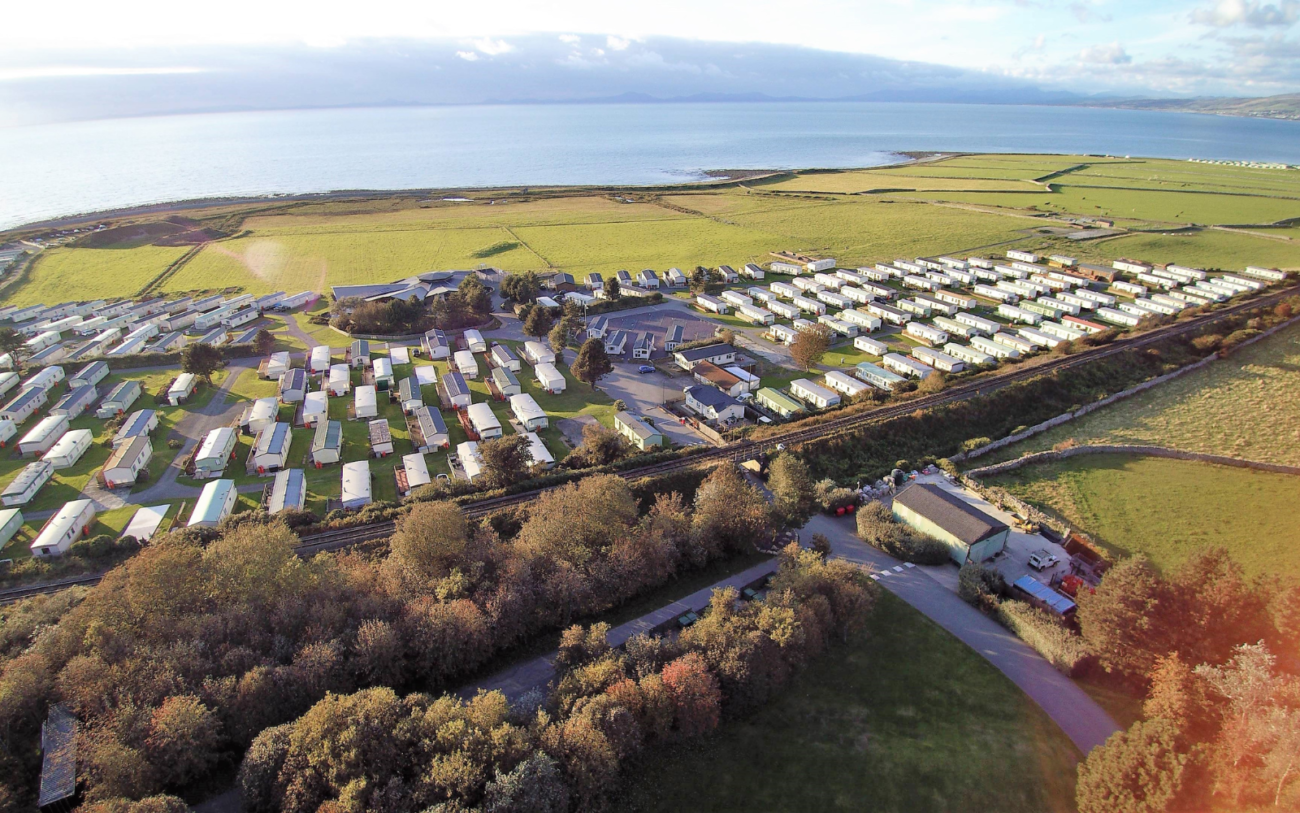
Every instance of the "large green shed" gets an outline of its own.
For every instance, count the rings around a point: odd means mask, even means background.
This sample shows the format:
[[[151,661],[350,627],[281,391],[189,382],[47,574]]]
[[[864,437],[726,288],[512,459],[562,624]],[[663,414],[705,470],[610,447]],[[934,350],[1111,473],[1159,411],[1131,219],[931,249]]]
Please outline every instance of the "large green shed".
[[[892,511],[894,518],[921,532],[939,539],[949,546],[951,558],[960,566],[967,561],[981,562],[993,556],[1004,549],[1010,530],[1008,526],[936,484],[913,483],[900,491],[894,498]]]

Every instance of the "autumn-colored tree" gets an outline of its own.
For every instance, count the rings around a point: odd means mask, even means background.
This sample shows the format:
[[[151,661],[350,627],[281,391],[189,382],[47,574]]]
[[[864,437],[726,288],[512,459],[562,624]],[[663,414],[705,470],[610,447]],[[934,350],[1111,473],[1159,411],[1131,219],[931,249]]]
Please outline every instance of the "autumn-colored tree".
[[[580,568],[590,566],[594,558],[603,556],[618,537],[627,533],[637,520],[638,507],[626,480],[615,475],[598,475],[589,477],[542,494],[538,499],[516,538],[515,545],[531,557],[541,561],[561,562]]]
[[[1080,813],[1165,813],[1182,792],[1188,758],[1176,749],[1177,727],[1170,720],[1159,719],[1151,721],[1139,721],[1128,730],[1115,733],[1103,745],[1093,749],[1084,762],[1079,765],[1076,799]]]
[[[594,389],[596,380],[613,371],[613,366],[606,353],[603,340],[596,338],[590,338],[583,343],[571,367],[571,371],[578,380],[588,384]]]
[[[691,652],[675,660],[665,666],[661,674],[664,685],[674,704],[674,726],[679,735],[685,737],[698,736],[716,728],[720,717],[721,695],[715,678],[700,655]]]
[[[397,518],[395,531],[390,540],[390,558],[415,585],[428,584],[444,577],[454,568],[461,565],[470,536],[468,525],[460,508],[447,500],[416,503],[408,513]]]
[[[808,371],[813,369],[818,364],[829,349],[833,334],[829,327],[819,324],[814,324],[799,330],[790,348],[792,359],[801,370]]]
[[[572,463],[566,458],[566,465],[580,468],[607,465],[624,457],[632,450],[630,445],[622,435],[607,427],[595,422],[582,425],[582,443],[571,453]]]
[[[181,798],[169,795],[156,795],[137,800],[119,798],[100,801],[81,806],[78,810],[82,813],[188,813],[191,809]]]
[[[1108,570],[1095,592],[1084,592],[1079,597],[1077,617],[1082,633],[1104,668],[1140,678],[1150,673],[1159,657],[1169,652],[1173,631],[1154,617],[1161,607],[1161,601],[1170,601],[1158,575],[1145,557],[1140,554],[1123,559]]]
[[[693,522],[695,535],[703,549],[715,556],[718,552],[746,550],[756,544],[765,544],[772,536],[771,512],[764,494],[746,481],[737,466],[724,464],[714,468],[697,490]]]
[[[515,434],[495,438],[480,442],[478,449],[485,483],[491,488],[503,488],[515,484],[527,476],[532,462],[529,439],[523,435]]]
[[[554,321],[548,308],[536,304],[528,313],[523,325],[524,334],[534,337],[539,338],[546,337],[554,325]]]
[[[355,645],[355,666],[358,684],[365,686],[389,686],[400,685],[405,676],[404,646],[399,633],[390,622],[374,619],[368,619],[359,625]]]
[[[217,757],[216,750],[219,743],[219,722],[214,713],[198,697],[191,695],[170,696],[154,712],[150,720],[146,744],[146,752],[152,764],[156,766],[164,785],[181,787],[205,773]]]

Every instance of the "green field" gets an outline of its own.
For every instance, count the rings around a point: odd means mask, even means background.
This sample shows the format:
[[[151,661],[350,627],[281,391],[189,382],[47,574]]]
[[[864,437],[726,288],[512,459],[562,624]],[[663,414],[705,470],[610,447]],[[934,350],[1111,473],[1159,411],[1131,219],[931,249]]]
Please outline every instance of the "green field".
[[[1004,449],[969,462],[974,467],[1048,449],[1064,441],[1161,445],[1184,450],[1300,466],[1300,333],[1300,325],[1294,325],[1220,361]]]
[[[1143,552],[1159,568],[1173,568],[1195,550],[1208,546],[1224,546],[1250,575],[1300,575],[1300,526],[1293,511],[1300,498],[1300,477],[1176,460],[1115,455],[1087,455],[1058,462],[1027,467],[985,481],[1054,511],[1087,532],[1119,557]]]
[[[760,709],[724,723],[716,733],[703,741],[657,750],[629,773],[627,792],[616,803],[619,810],[654,811],[942,811],[969,810],[1045,812],[1073,810],[1075,748],[1045,714],[989,663],[897,598],[884,592],[865,631],[845,647],[832,649]]]
[[[260,205],[239,221],[236,207],[214,207],[203,223],[234,235],[211,243],[161,284],[164,292],[241,288],[248,292],[324,290],[331,284],[388,280],[432,270],[461,269],[490,265],[508,270],[564,270],[575,273],[764,262],[778,249],[827,254],[849,267],[905,256],[997,252],[1012,246],[1102,260],[1123,256],[1236,269],[1249,263],[1300,268],[1300,228],[1278,228],[1259,235],[1203,230],[1168,233],[1168,227],[1192,224],[1262,224],[1300,217],[1300,173],[1158,160],[1039,155],[968,155],[879,169],[784,174],[730,186],[664,191],[634,189],[620,196],[573,189],[537,192],[471,193],[473,202],[451,203],[409,196]],[[104,249],[63,247],[48,250],[4,300],[18,304],[134,294],[187,250],[134,243]],[[1099,242],[1076,243],[1042,229],[1065,225],[1045,217],[1108,216],[1137,233]]]

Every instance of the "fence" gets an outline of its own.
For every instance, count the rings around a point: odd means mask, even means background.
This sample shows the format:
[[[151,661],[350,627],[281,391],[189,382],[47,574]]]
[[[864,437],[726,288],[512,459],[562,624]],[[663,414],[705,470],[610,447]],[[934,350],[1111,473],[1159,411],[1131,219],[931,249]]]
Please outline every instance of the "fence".
[[[1060,450],[1052,450],[1028,454],[1012,460],[967,471],[966,475],[973,478],[993,476],[1033,464],[1058,461],[1082,454],[1132,454],[1193,461],[1295,475],[1300,475],[1300,467],[1264,462],[1211,454],[1199,453],[1157,446],[1122,444],[1087,444]]]

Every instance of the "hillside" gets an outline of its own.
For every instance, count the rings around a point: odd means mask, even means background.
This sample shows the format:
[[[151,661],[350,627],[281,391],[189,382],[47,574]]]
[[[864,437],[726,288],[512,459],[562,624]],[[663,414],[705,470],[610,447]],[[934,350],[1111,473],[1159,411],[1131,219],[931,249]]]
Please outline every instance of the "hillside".
[[[1089,102],[1085,106],[1177,112],[1192,112],[1219,115],[1242,116],[1288,120],[1300,120],[1300,94],[1285,94],[1256,98],[1222,97],[1202,97],[1187,99],[1145,99],[1127,100],[1103,103]]]

